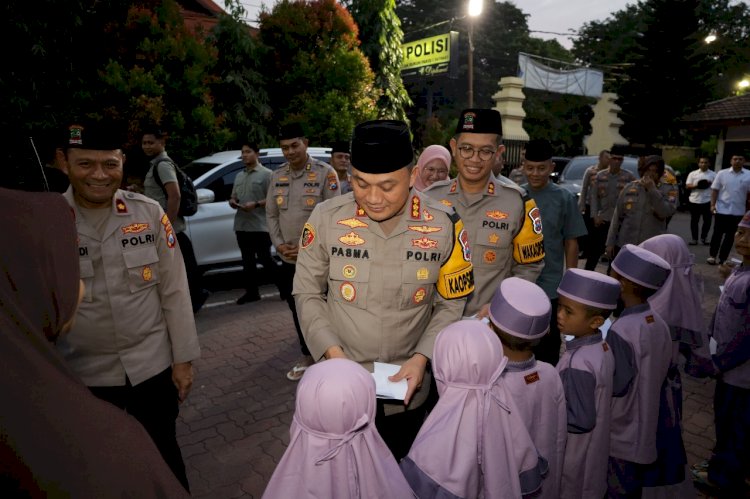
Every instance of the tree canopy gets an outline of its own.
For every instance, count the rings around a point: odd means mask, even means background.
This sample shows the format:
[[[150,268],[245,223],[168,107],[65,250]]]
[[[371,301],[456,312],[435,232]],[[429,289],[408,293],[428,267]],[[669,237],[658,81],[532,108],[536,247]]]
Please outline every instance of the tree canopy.
[[[279,126],[294,121],[301,121],[312,144],[326,145],[335,141],[349,138],[355,124],[376,117],[376,92],[373,87],[374,76],[365,57],[359,48],[357,27],[348,11],[334,0],[316,0],[311,2],[283,0],[276,4],[270,13],[262,13],[260,17],[260,36],[265,45],[273,48],[264,60],[265,74],[271,84],[268,89],[274,120]]]

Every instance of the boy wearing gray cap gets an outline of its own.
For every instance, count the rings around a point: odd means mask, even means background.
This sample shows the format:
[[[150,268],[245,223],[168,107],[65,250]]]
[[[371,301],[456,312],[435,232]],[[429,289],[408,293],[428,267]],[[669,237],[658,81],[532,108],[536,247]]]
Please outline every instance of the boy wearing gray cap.
[[[516,277],[508,277],[500,283],[490,304],[488,313],[491,327],[501,340],[505,355],[510,359],[502,376],[540,455],[548,461],[549,470],[544,479],[540,493],[534,497],[547,498],[560,498],[560,486],[567,433],[565,396],[559,374],[552,365],[535,359],[533,349],[549,331],[551,311],[550,301],[545,293],[538,285]]]
[[[558,288],[559,300],[556,317],[561,333],[574,338],[566,340],[566,348],[557,365],[565,392],[567,411],[567,441],[562,471],[561,498],[604,497],[607,487],[607,459],[609,455],[611,404],[615,363],[613,355],[599,328],[616,307],[620,292],[620,283],[616,280],[597,272],[580,269],[567,269]]]
[[[640,496],[643,486],[644,465],[651,463],[657,459],[656,436],[661,386],[667,375],[671,357],[671,338],[668,325],[651,308],[647,300],[663,285],[671,270],[667,262],[652,252],[631,244],[625,244],[612,262],[611,274],[622,286],[620,298],[625,308],[607,333],[607,342],[612,350],[615,360],[610,436],[610,450],[608,466],[608,497],[629,497]]]

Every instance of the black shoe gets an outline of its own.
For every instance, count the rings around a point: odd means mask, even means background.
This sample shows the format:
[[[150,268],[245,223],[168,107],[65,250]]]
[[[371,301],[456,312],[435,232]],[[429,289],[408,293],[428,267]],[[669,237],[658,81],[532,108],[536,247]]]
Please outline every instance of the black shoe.
[[[240,305],[261,300],[261,298],[258,292],[253,293],[249,293],[247,292],[241,296],[236,302],[239,306]]]
[[[698,244],[698,241],[694,239],[690,241],[689,240],[688,245],[694,246]]]
[[[702,239],[701,241],[704,246],[706,246],[710,245],[710,242],[705,239]]]

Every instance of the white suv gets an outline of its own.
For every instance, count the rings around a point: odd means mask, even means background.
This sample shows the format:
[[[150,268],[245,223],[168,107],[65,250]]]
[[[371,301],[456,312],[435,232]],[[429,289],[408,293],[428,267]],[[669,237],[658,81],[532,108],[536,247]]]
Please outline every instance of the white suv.
[[[195,160],[183,167],[186,174],[192,179],[197,190],[199,206],[196,214],[185,218],[186,224],[186,233],[192,242],[198,266],[208,274],[220,272],[240,270],[242,265],[240,252],[233,228],[235,212],[228,204],[236,174],[244,168],[240,150],[231,150],[217,153]],[[268,148],[259,150],[259,161],[273,171],[286,162],[280,148]],[[330,148],[316,147],[308,147],[307,151],[310,156],[325,162],[330,160]]]

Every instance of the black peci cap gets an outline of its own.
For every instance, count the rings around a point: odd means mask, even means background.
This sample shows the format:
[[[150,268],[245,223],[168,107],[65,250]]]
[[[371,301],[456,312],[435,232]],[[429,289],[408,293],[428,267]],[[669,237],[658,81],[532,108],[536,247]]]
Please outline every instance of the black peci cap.
[[[409,129],[405,122],[397,120],[374,120],[361,123],[354,128],[351,144],[351,162],[353,167],[364,173],[377,174],[389,173],[408,166],[413,162],[413,151]]]
[[[529,161],[538,162],[546,161],[552,158],[553,154],[553,150],[551,144],[545,139],[533,139],[528,142],[525,147],[525,159]]]
[[[343,153],[350,154],[350,143],[347,141],[336,141],[332,146],[331,150],[331,154],[339,152],[339,153]]]
[[[625,144],[615,144],[611,147],[610,151],[610,155],[620,156],[624,156],[628,154],[630,151],[629,145]]]
[[[122,149],[124,141],[122,133],[118,128],[109,121],[81,120],[72,123],[64,128],[60,145],[64,149],[76,148],[94,150],[113,150]]]
[[[297,138],[301,138],[305,137],[305,133],[301,124],[297,122],[293,122],[282,126],[279,133],[278,138],[280,140],[288,140]]]
[[[493,134],[502,135],[502,122],[500,113],[496,110],[492,109],[483,109],[473,108],[463,110],[459,118],[455,132],[456,134],[467,133],[472,133]]]

